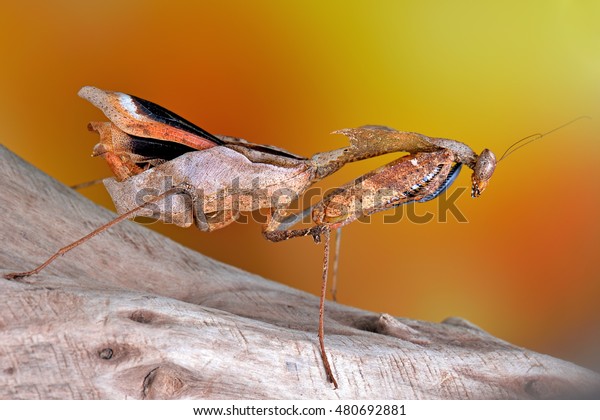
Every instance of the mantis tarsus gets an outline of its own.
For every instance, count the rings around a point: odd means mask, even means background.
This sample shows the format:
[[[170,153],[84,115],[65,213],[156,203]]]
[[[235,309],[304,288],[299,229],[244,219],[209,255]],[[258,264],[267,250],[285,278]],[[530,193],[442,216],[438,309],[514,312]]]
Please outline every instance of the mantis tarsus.
[[[100,135],[100,142],[94,147],[94,155],[104,157],[115,177],[103,180],[120,216],[53,254],[47,261],[31,271],[5,275],[8,280],[37,274],[56,258],[123,220],[142,215],[183,226],[194,224],[201,230],[210,231],[222,228],[235,221],[241,211],[268,209],[272,212],[262,231],[267,240],[276,242],[302,236],[311,236],[318,243],[323,235],[325,241],[318,335],[321,355],[328,379],[337,389],[337,383],[328,360],[324,342],[324,307],[328,270],[330,233],[362,217],[410,202],[425,202],[435,198],[454,182],[463,164],[472,170],[472,197],[477,197],[485,190],[497,164],[496,156],[488,148],[478,155],[469,146],[454,140],[428,137],[417,133],[397,131],[388,127],[372,126],[340,130],[334,133],[346,135],[350,141],[347,147],[316,154],[310,158],[298,156],[276,147],[250,143],[238,138],[213,135],[162,107],[137,97],[117,92],[104,91],[93,87],[83,87],[78,94],[101,109],[110,121],[90,123],[89,128]],[[314,183],[330,175],[348,163],[394,152],[409,153],[332,191],[314,206],[296,214],[289,212],[288,204],[300,196]],[[552,131],[517,141],[504,156]],[[315,225],[309,228],[293,229],[294,224],[310,213]]]

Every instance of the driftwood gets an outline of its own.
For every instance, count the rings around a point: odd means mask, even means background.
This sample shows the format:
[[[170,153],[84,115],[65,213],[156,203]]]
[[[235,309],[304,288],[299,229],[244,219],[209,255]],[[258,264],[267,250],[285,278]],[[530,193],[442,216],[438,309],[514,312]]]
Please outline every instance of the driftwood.
[[[326,310],[326,344],[340,387],[335,391],[326,380],[316,341],[318,298],[212,260],[134,223],[124,222],[55,261],[39,275],[19,281],[0,280],[0,399],[74,398],[148,398],[309,399],[508,398],[554,398],[591,396],[600,386],[600,375],[573,364],[511,345],[492,336],[464,320],[453,318],[437,324],[376,314],[328,302]],[[0,253],[0,274],[29,269],[46,259],[51,253],[115,216],[29,165],[0,146],[0,200],[2,243]]]

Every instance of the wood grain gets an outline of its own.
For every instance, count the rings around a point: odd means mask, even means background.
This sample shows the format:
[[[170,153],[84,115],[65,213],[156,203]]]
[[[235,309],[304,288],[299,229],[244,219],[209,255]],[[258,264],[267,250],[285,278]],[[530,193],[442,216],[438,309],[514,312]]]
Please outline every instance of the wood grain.
[[[553,398],[598,396],[600,375],[576,365],[508,344],[461,319],[449,319],[439,324],[391,317],[328,302],[326,309],[326,344],[340,388],[335,390],[327,383],[317,347],[318,298],[223,264],[199,254],[132,222],[126,222],[104,233],[55,261],[41,274],[18,282],[0,278],[0,399],[62,399],[157,398],[272,399]],[[33,268],[55,251],[115,216],[34,168],[4,148],[0,147],[1,274]]]

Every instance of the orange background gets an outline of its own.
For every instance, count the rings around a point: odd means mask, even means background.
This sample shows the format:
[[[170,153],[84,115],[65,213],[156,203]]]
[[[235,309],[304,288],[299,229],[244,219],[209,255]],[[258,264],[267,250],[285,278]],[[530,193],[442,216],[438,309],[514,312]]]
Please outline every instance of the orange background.
[[[487,146],[500,155],[509,144],[529,134],[551,129],[581,114],[592,116],[523,149],[501,163],[487,191],[477,201],[464,194],[458,204],[469,223],[462,224],[450,217],[447,223],[414,224],[407,220],[384,226],[381,215],[368,224],[357,223],[346,228],[342,245],[339,300],[343,303],[400,316],[439,321],[449,316],[462,316],[507,341],[588,365],[598,362],[600,347],[599,191],[597,169],[600,165],[600,3],[596,1],[461,2],[423,1],[366,2],[344,1],[134,2],[104,1],[6,2],[0,16],[0,142],[67,185],[109,175],[103,161],[89,157],[97,138],[86,131],[87,121],[104,119],[100,112],[76,96],[79,87],[89,84],[106,89],[128,92],[163,105],[212,132],[240,136],[257,143],[274,144],[303,155],[344,146],[344,138],[327,134],[339,128],[378,124],[464,141],[478,151]],[[322,249],[306,238],[273,245],[262,238],[258,224],[237,225],[209,234],[157,224],[151,226],[214,258],[317,294],[320,286]],[[343,183],[386,161],[381,159],[349,166],[334,176],[327,186]],[[107,207],[112,203],[99,185],[82,192]],[[465,169],[454,186],[469,186],[470,171]],[[436,211],[436,203],[426,203],[415,210]]]

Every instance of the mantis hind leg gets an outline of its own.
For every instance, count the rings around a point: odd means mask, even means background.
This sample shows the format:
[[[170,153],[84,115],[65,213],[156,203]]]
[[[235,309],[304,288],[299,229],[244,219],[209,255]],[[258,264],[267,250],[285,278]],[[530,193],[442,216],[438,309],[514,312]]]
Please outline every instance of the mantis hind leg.
[[[4,275],[4,278],[10,280],[24,278],[37,274],[59,257],[91,239],[95,236],[103,232],[127,219],[135,217],[138,212],[145,209],[148,205],[153,204],[162,200],[169,195],[180,193],[180,190],[177,186],[162,193],[140,205],[129,210],[121,214],[114,219],[102,225],[86,235],[66,246],[60,249],[53,254],[44,262],[32,270],[24,272],[15,272]]]
[[[286,215],[284,209],[275,210],[274,214],[268,222],[263,231],[263,235],[269,240],[273,242],[277,242],[304,236],[312,236],[314,241],[318,244],[321,240],[321,235],[324,235],[324,251],[320,300],[319,309],[319,320],[318,333],[319,347],[322,360],[328,380],[332,383],[336,390],[338,385],[334,375],[325,349],[324,336],[324,312],[327,289],[330,241],[330,226],[325,224],[319,224],[310,228],[296,229],[289,229],[295,224],[312,212],[313,207],[309,207],[298,214]]]

